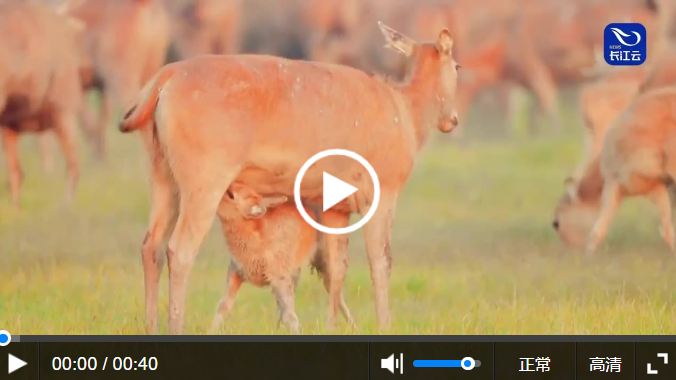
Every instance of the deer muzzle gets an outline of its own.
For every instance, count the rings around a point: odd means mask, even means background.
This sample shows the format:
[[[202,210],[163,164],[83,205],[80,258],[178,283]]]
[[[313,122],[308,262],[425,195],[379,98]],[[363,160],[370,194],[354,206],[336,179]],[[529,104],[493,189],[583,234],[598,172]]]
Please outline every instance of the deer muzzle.
[[[451,114],[453,115],[442,117],[442,118],[439,123],[438,128],[441,132],[445,133],[449,133],[459,125],[459,120],[457,114]]]

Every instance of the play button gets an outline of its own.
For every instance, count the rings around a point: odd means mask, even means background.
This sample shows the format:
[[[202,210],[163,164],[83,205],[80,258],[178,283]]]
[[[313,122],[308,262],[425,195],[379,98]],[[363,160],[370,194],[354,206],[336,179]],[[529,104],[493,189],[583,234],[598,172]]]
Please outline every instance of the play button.
[[[10,354],[8,354],[8,374],[11,374],[21,368],[27,365],[27,362],[24,361]]]
[[[352,186],[325,172],[323,172],[323,212],[329,209],[358,190],[356,187]]]
[[[378,206],[380,195],[380,186],[376,172],[370,164],[361,156],[353,152],[342,149],[331,149],[319,153],[310,158],[301,168],[297,175],[294,188],[294,198],[297,208],[304,220],[316,229],[324,233],[338,235],[353,232],[365,225],[371,218],[374,214]],[[358,222],[352,225],[342,228],[331,228],[322,225],[309,216],[307,212],[303,206],[300,192],[301,184],[303,177],[311,165],[323,158],[338,155],[349,157],[359,162],[368,171],[373,183],[373,199],[366,215]],[[327,210],[359,190],[355,187],[343,181],[328,173],[323,172],[323,211]]]

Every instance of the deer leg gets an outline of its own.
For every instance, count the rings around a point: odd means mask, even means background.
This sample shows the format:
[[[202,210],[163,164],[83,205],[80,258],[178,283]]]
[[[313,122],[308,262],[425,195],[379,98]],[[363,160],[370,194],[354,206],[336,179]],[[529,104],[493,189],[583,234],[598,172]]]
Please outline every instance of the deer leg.
[[[339,294],[338,307],[341,313],[347,322],[352,328],[357,328],[356,323],[346,302],[344,297],[344,293],[342,290]],[[330,281],[326,280],[330,278],[326,275],[322,278],[324,279],[323,283],[328,293],[330,293]],[[335,314],[333,318],[335,321]],[[334,310],[331,307],[330,310]]]
[[[107,88],[101,92],[101,102],[97,125],[92,129],[91,134],[93,145],[93,151],[95,159],[100,162],[105,161],[107,153],[106,150],[106,137],[107,129],[116,122],[117,109],[118,105],[115,95],[111,89]]]
[[[231,262],[228,270],[226,286],[226,291],[219,303],[216,314],[213,320],[210,330],[210,334],[215,334],[222,324],[224,319],[230,312],[234,304],[238,292],[244,281],[238,272],[234,264]]]
[[[344,294],[341,290],[339,302],[339,309],[341,313],[351,327],[356,328],[356,324],[352,316],[348,306],[344,298]],[[320,271],[326,269],[322,269],[316,268],[318,272],[322,278],[324,286],[327,292],[330,292],[330,285],[329,278],[325,271]]]
[[[53,173],[54,169],[54,163],[52,154],[51,149],[50,137],[47,131],[44,131],[39,133],[37,137],[42,161],[43,170],[47,173]]]
[[[504,115],[506,120],[511,120],[512,118],[511,96],[512,90],[511,85],[507,83],[500,83],[496,88],[496,93],[498,105],[501,111],[501,114]]]
[[[611,180],[606,182],[603,189],[601,203],[601,210],[593,227],[589,236],[586,249],[587,254],[593,253],[598,245],[605,237],[610,223],[618,207],[621,200],[621,194],[619,184],[615,181]]]
[[[23,175],[18,156],[18,139],[19,135],[17,131],[7,127],[0,126],[0,132],[2,136],[3,149],[5,154],[5,160],[7,165],[8,175],[8,180],[11,197],[13,205],[17,208],[19,207],[20,187],[23,179]]]
[[[228,185],[218,187],[219,191],[210,191],[204,190],[197,185],[197,189],[185,190],[181,189],[180,210],[175,229],[170,239],[167,255],[169,270],[169,326],[170,334],[183,334],[185,319],[185,302],[189,276],[200,247],[211,226],[223,193]]]
[[[217,153],[211,155],[193,150],[183,145],[183,150],[173,149],[174,154],[173,159],[170,163],[173,175],[179,188],[180,198],[179,214],[174,231],[169,241],[167,252],[169,271],[169,330],[171,334],[182,334],[184,330],[185,318],[185,302],[189,276],[200,247],[213,223],[218,207],[226,190],[242,168],[229,159],[233,157],[225,158]],[[195,171],[194,167],[200,167],[200,171]]]
[[[558,105],[558,92],[556,83],[549,68],[538,58],[532,60],[530,65],[526,69],[526,87],[531,90],[535,97],[541,110],[544,111],[553,127],[558,129],[560,125]],[[535,130],[536,126],[530,125],[531,130]],[[531,119],[534,119],[534,114],[531,114]],[[531,125],[535,120],[530,120]]]
[[[144,272],[145,302],[145,326],[147,334],[156,334],[158,330],[157,316],[158,288],[162,270],[164,264],[163,255],[158,254],[159,247],[166,242],[176,225],[178,210],[178,198],[177,191],[168,166],[161,156],[151,158],[151,209],[149,227],[142,246],[142,260]]]
[[[394,194],[381,193],[380,203],[375,213],[370,221],[364,227],[365,240],[368,259],[370,267],[371,277],[375,293],[375,301],[377,321],[379,328],[384,329],[389,327],[391,322],[389,308],[389,284],[391,273],[392,260],[390,247],[392,227],[396,205],[397,196]]]
[[[324,284],[329,296],[329,301],[327,319],[327,326],[331,328],[335,327],[337,313],[341,304],[342,292],[347,270],[349,264],[348,251],[348,247],[349,239],[347,234],[341,235],[326,234],[322,238],[324,242],[324,251],[326,268],[323,276]],[[326,226],[334,228],[342,228],[348,226],[349,222],[349,214],[331,211],[330,210],[322,214],[322,220]]]
[[[672,217],[672,212],[671,203],[668,190],[665,185],[661,185],[654,190],[650,195],[653,202],[657,208],[660,221],[660,229],[659,227],[660,234],[663,239],[672,252],[676,253],[676,237],[674,233],[674,227]]]
[[[79,164],[77,158],[75,135],[77,127],[77,118],[69,113],[60,113],[56,119],[55,132],[60,144],[66,160],[68,183],[68,187],[65,194],[65,199],[68,204],[72,202],[79,178]]]
[[[317,272],[321,278],[327,293],[330,294],[331,290],[330,276],[327,272],[327,268],[324,245],[324,238],[318,238],[318,248],[314,258],[311,264],[312,266]],[[339,310],[350,326],[356,329],[356,324],[344,298],[344,292],[341,290],[339,298]],[[333,310],[330,306],[328,310]],[[322,236],[322,234],[318,234],[318,236]]]
[[[666,167],[667,173],[671,180],[667,186],[666,184],[664,192],[667,194],[667,199],[660,202],[662,211],[661,216],[662,224],[661,231],[663,237],[674,253],[676,253],[676,249],[672,246],[670,242],[673,241],[673,227],[672,225],[671,230],[667,231],[668,228],[665,223],[667,222],[672,223],[672,217],[673,209],[676,205],[676,179],[676,162],[671,155],[668,155],[668,161]],[[665,150],[668,152],[676,150],[676,140],[670,137],[665,143]],[[666,214],[665,207],[669,209],[670,216]]]
[[[98,126],[99,111],[94,109],[90,103],[88,96],[90,92],[88,91],[83,92],[83,97],[82,104],[79,117],[80,119],[80,126],[86,140],[88,144],[93,144],[95,132]]]
[[[672,183],[671,182],[668,186],[667,184],[667,190],[670,200],[672,208],[675,207],[676,207],[676,184]]]
[[[185,302],[189,276],[200,247],[211,225],[222,194],[215,195],[213,191],[212,196],[201,198],[199,193],[193,192],[187,193],[181,192],[180,210],[175,229],[170,239],[167,254],[169,270],[169,328],[170,334],[178,335],[183,333],[185,321]]]

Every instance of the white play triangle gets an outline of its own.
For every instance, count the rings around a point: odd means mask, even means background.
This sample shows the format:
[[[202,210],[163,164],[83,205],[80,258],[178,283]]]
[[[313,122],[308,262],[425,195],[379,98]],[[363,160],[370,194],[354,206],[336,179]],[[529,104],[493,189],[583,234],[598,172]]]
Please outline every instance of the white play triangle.
[[[358,189],[343,181],[323,171],[323,212],[329,209],[358,190]]]
[[[24,361],[10,354],[8,354],[8,374],[10,374],[23,367],[27,365],[27,362]]]

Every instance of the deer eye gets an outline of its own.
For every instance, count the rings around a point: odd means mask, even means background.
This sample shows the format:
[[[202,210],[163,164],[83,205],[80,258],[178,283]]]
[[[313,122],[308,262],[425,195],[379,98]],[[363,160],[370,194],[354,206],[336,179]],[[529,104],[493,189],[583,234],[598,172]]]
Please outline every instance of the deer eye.
[[[461,67],[462,69],[462,66],[458,64],[456,64],[455,67],[456,71],[460,69]]]
[[[226,193],[228,197],[232,200],[234,200],[234,196],[232,192],[229,190],[227,190]]]

